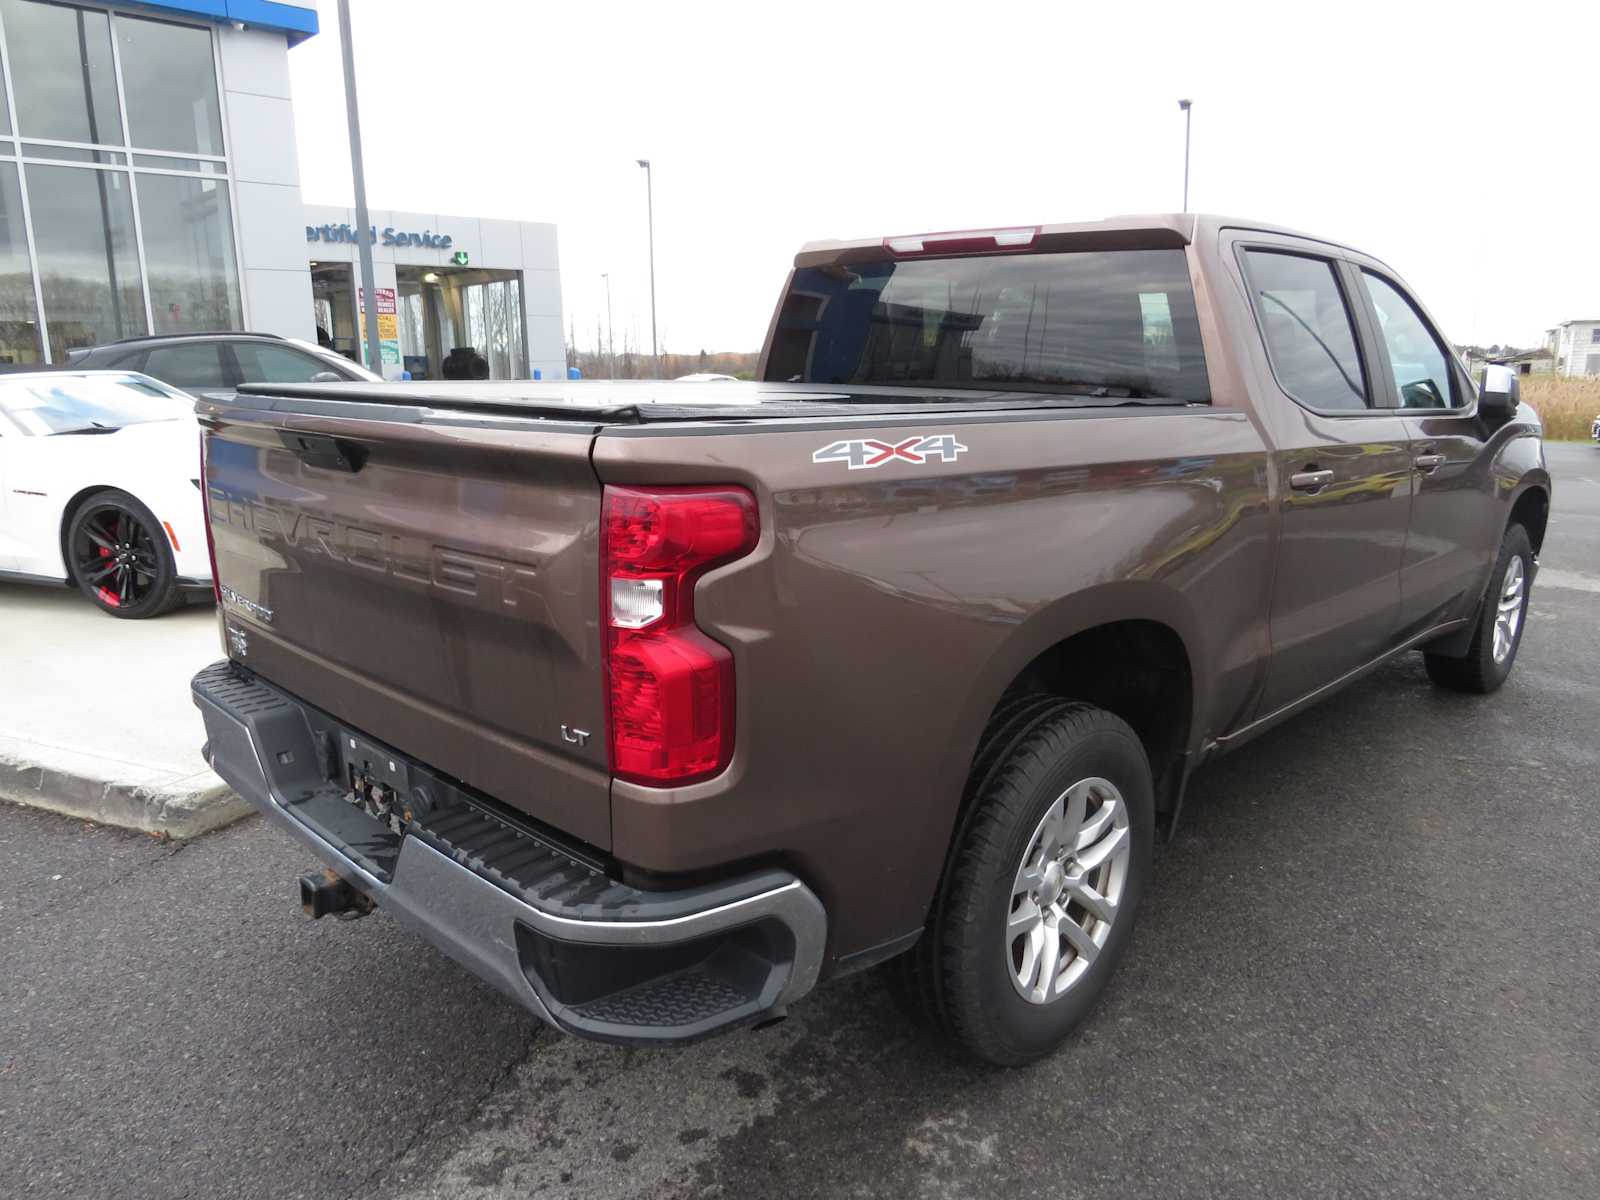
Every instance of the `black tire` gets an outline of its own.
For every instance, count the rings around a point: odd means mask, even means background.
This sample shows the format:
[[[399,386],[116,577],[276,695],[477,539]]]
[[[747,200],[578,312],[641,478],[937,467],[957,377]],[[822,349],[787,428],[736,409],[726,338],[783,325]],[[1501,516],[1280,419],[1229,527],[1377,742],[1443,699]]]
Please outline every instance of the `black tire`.
[[[1502,685],[1511,672],[1525,627],[1534,566],[1533,551],[1526,530],[1518,523],[1507,528],[1475,626],[1472,640],[1465,655],[1456,657],[1424,650],[1424,662],[1429,677],[1436,685],[1452,690],[1481,694],[1491,693]],[[1499,606],[1513,559],[1520,559],[1522,584],[1515,628],[1510,639],[1509,651],[1497,661],[1495,657],[1495,628],[1500,615]]]
[[[1087,704],[1033,696],[1015,703],[995,718],[976,759],[971,781],[972,805],[957,840],[928,928],[901,968],[896,991],[920,993],[920,1007],[949,1035],[979,1058],[996,1065],[1019,1067],[1054,1050],[1091,1009],[1125,950],[1150,873],[1154,820],[1152,775],[1143,747],[1130,727],[1115,715]],[[1028,1001],[1013,982],[1013,943],[1006,929],[1013,905],[1013,882],[1043,817],[1069,788],[1093,777],[1112,783],[1126,808],[1128,850],[1116,913],[1095,956],[1065,992],[1040,1004]]]
[[[962,810],[966,818],[955,830],[943,878],[948,879],[956,849],[963,843],[975,809],[974,797],[985,790],[999,761],[1039,723],[1060,711],[1066,703],[1059,697],[1047,693],[1027,692],[1002,700],[991,717],[978,746],[963,794]],[[932,907],[927,929],[912,949],[885,963],[886,982],[892,998],[907,1015],[930,1027],[943,1030],[937,985],[938,964],[931,929],[939,923],[949,890],[942,886]]]
[[[72,581],[102,611],[122,619],[142,619],[164,614],[181,603],[173,557],[161,524],[141,502],[121,490],[108,489],[88,495],[70,514],[64,540],[66,563]]]

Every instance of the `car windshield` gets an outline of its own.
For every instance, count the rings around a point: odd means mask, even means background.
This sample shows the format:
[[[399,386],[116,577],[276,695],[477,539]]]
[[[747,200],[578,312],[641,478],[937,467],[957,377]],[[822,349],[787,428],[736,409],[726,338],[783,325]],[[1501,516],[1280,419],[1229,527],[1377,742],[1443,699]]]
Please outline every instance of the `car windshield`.
[[[132,424],[179,419],[193,413],[192,403],[149,379],[127,376],[61,376],[0,380],[0,409],[24,432],[38,436],[100,432],[112,432]]]
[[[1209,390],[1192,288],[1183,250],[1152,250],[994,255],[797,268],[781,309],[765,376],[768,382],[892,385],[1060,393],[1120,401],[1209,402]]]

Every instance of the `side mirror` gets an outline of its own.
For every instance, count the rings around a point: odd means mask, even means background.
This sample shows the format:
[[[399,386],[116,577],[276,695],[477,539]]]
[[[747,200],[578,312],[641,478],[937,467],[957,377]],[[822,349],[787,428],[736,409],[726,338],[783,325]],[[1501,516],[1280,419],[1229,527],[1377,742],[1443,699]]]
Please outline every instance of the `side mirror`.
[[[345,381],[345,377],[335,371],[329,370],[323,370],[313,374],[308,381],[314,383],[336,383]]]
[[[1483,380],[1479,390],[1479,413],[1489,417],[1499,419],[1509,419],[1516,411],[1520,403],[1520,386],[1517,372],[1511,367],[1490,364],[1485,366]]]

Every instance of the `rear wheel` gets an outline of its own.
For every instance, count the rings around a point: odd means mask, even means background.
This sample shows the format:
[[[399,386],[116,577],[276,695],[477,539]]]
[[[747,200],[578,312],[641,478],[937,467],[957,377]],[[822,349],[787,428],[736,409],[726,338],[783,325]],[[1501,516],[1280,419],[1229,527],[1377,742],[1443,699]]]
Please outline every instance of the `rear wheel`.
[[[1127,945],[1150,868],[1153,837],[1153,792],[1149,766],[1138,736],[1117,716],[1086,704],[1057,700],[1037,701],[993,725],[978,760],[990,760],[989,770],[974,778],[971,817],[961,832],[933,918],[900,982],[921,989],[922,1008],[969,1051],[996,1065],[1021,1065],[1052,1051],[1091,1009]],[[998,752],[992,735],[1003,731],[1006,735]]]
[[[1514,524],[1507,529],[1472,639],[1465,656],[1451,657],[1423,650],[1428,677],[1437,685],[1453,690],[1487,694],[1501,687],[1513,667],[1525,624],[1534,562],[1531,543],[1523,526]]]
[[[110,489],[91,495],[73,512],[66,535],[66,560],[72,580],[98,607],[114,616],[132,619],[151,617],[167,612],[180,602],[175,565],[161,525],[144,505],[127,493]]]

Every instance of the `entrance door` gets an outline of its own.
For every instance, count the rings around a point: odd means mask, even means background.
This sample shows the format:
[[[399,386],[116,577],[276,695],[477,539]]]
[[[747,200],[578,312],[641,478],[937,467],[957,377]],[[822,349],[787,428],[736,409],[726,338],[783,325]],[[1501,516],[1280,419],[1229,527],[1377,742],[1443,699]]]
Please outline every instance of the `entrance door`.
[[[348,263],[313,262],[311,267],[314,312],[318,343],[355,362],[361,362],[360,333],[357,322],[354,266]]]
[[[1281,391],[1282,403],[1265,405],[1263,414],[1271,423],[1280,520],[1280,545],[1270,611],[1271,656],[1258,715],[1266,716],[1376,658],[1396,643],[1399,618],[1399,574],[1411,512],[1411,466],[1406,427],[1399,416],[1378,409],[1371,365],[1362,355],[1347,281],[1337,260],[1306,251],[1307,242],[1254,238],[1240,249],[1242,266],[1270,366],[1270,378],[1262,382]]]

